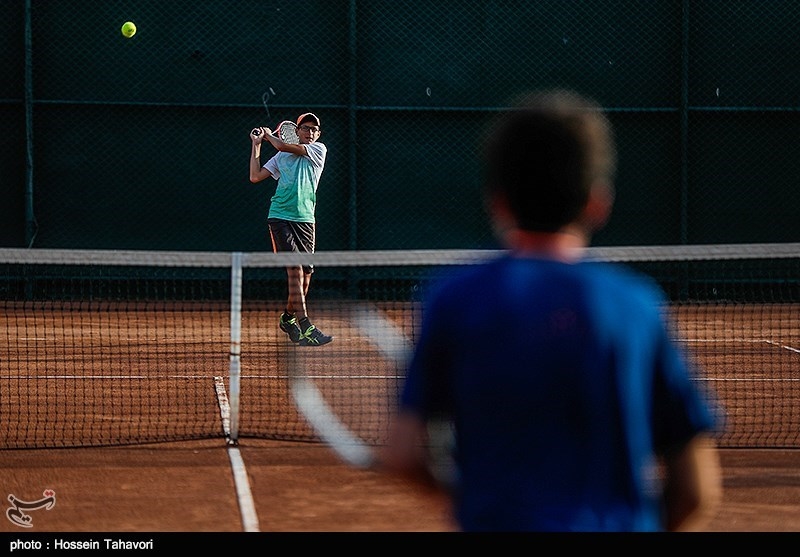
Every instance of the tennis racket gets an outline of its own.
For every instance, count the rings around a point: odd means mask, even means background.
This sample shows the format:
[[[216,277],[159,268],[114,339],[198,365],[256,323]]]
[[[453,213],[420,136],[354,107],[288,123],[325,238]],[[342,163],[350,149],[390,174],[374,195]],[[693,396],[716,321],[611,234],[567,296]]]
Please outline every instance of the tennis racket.
[[[276,137],[277,137],[287,144],[299,144],[299,138],[297,132],[297,125],[293,122],[285,120],[278,124],[271,134]],[[262,128],[254,128],[251,133],[255,136],[259,136],[262,132]]]
[[[293,347],[289,356],[289,386],[295,406],[320,439],[330,447],[345,464],[364,469],[381,469],[374,446],[386,437],[383,429],[394,416],[397,403],[396,386],[402,382],[413,347],[411,342],[391,318],[376,307],[368,305],[358,305],[351,311],[350,322],[354,324],[349,346],[336,353],[329,349]],[[449,422],[431,422],[428,428],[430,465],[431,472],[441,485],[448,487],[452,485],[455,467],[452,458],[453,431]],[[356,417],[348,417],[355,408],[359,414],[371,416],[369,423],[363,423]]]
[[[343,335],[349,336],[348,347],[344,343],[327,345],[323,348],[293,347],[288,354],[288,376],[290,393],[296,408],[316,435],[348,465],[361,469],[380,468],[374,444],[386,436],[381,427],[387,426],[396,404],[396,385],[403,375],[408,351],[408,341],[377,309],[359,306],[349,312],[345,327],[353,327]]]
[[[266,111],[267,116],[270,120],[271,118],[269,107],[270,94],[275,95],[275,91],[269,86],[269,90],[264,92],[262,96],[262,102]]]

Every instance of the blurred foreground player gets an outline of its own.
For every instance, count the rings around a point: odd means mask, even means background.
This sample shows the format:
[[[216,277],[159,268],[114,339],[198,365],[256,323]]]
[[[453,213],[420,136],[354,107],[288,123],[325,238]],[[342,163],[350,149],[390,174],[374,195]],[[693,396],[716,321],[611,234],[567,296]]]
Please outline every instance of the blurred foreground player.
[[[611,210],[616,152],[610,124],[597,104],[570,91],[547,91],[529,95],[499,118],[484,146],[486,200],[496,234],[508,252],[496,260],[459,271],[429,291],[419,339],[410,364],[399,410],[383,460],[388,469],[424,483],[434,482],[427,443],[428,425],[442,416],[453,422],[455,474],[451,487],[455,520],[463,531],[631,531],[698,530],[708,523],[721,497],[721,474],[713,433],[718,426],[716,411],[692,380],[693,370],[671,337],[670,326],[662,312],[664,293],[648,278],[618,265],[581,260],[582,248],[589,245],[592,233],[604,225]]]

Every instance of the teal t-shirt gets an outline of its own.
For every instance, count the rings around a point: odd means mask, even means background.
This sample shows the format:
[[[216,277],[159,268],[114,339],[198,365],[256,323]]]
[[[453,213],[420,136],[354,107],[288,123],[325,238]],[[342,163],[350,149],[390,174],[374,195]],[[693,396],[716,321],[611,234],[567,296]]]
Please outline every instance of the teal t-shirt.
[[[275,193],[272,197],[268,217],[298,222],[315,222],[316,192],[325,162],[327,150],[324,144],[317,142],[304,145],[308,155],[301,156],[285,152],[279,152],[263,165],[278,182]]]

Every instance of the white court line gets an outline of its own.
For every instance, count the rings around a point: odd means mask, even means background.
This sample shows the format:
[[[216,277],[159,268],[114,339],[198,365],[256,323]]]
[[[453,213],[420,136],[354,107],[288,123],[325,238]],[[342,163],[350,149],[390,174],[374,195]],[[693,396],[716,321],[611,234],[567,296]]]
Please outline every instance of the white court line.
[[[800,349],[778,343],[771,341],[767,340],[766,342],[769,344],[773,345],[778,346],[783,349],[791,351],[796,353],[800,353]]]
[[[724,338],[700,339],[682,339],[682,338],[677,341],[687,343],[718,343],[731,342],[755,344],[761,343],[778,344],[768,339],[750,338],[732,338],[728,339]]]
[[[778,347],[785,350],[791,351],[796,353],[800,353],[800,348],[797,348],[767,339],[746,339],[742,338],[726,339],[721,339],[679,339],[679,342],[687,343],[708,343],[731,342],[755,344],[767,344]]]
[[[800,378],[766,378],[762,377],[752,378],[745,378],[727,377],[723,378],[699,377],[695,380],[707,382],[799,382]],[[736,338],[734,339],[723,339],[723,341],[757,344],[768,344],[786,350],[800,354],[800,349],[787,345],[767,339],[752,339]],[[720,342],[720,339],[678,339],[678,341],[686,344],[693,343],[713,343]]]
[[[768,383],[772,382],[776,383],[793,382],[800,382],[800,378],[767,378],[759,377],[743,378],[727,377],[723,378],[701,377],[697,377],[693,379],[697,381],[728,383],[726,382],[749,382]]]
[[[237,496],[237,500],[242,518],[243,527],[245,532],[259,532],[259,523],[245,466],[239,450],[236,446],[229,445],[228,450]],[[224,379],[220,376],[216,376],[214,380],[225,436],[230,437],[230,405],[224,385]]]
[[[95,380],[99,379],[112,380],[133,380],[184,379],[194,379],[207,380],[208,375],[186,375],[182,374],[170,375],[116,375],[35,375],[13,376],[2,376],[0,379],[33,380],[32,381],[47,379],[50,380],[79,380],[83,379],[88,380]]]
[[[151,376],[129,375],[40,375],[33,376],[28,375],[18,376],[0,376],[0,380],[27,380],[31,381],[44,380],[92,380],[103,379],[110,380],[179,379],[194,379],[207,380],[207,375],[173,375]],[[313,375],[304,377],[310,379],[374,379],[378,380],[395,379],[402,379],[405,375],[347,375],[338,374],[334,375]],[[244,374],[240,377],[250,379],[288,379],[288,375],[261,375],[257,374],[251,375]]]
[[[259,524],[243,460],[238,447],[229,447],[228,452],[232,467],[237,494],[237,498],[242,516],[243,527],[245,532],[259,532]]]
[[[393,379],[401,379],[405,377],[404,375],[358,375],[338,374],[333,375],[302,375],[303,378],[308,379],[374,379],[378,380]],[[251,376],[257,378],[260,376]]]
[[[259,523],[245,467],[238,447],[228,445],[228,452],[237,494],[237,500],[240,510],[244,531],[249,532],[259,532]],[[225,436],[230,436],[230,406],[222,377],[216,375],[214,382]],[[47,376],[36,376],[0,377],[0,380],[10,379],[35,381],[45,379],[96,379],[100,378],[117,380],[124,379],[143,379],[147,376],[90,376],[51,375]],[[202,378],[202,376],[176,376],[169,377],[191,377]]]
[[[229,437],[231,432],[230,419],[230,406],[226,391],[225,392],[224,380],[221,376],[217,376],[214,378],[215,388],[220,408],[220,412],[223,426],[223,430],[226,436]]]

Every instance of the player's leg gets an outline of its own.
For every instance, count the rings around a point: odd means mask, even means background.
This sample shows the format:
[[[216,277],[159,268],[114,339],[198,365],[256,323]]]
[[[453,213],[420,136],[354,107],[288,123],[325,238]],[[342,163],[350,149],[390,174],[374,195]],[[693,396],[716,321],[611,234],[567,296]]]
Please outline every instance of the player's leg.
[[[332,341],[333,337],[325,334],[313,324],[311,322],[307,314],[301,315],[298,310],[297,317],[302,336],[299,342],[300,346],[320,346],[328,343]],[[315,223],[291,223],[294,242],[297,247],[298,251],[312,253],[315,251]],[[314,265],[302,266],[302,279],[303,305],[304,309],[306,305],[306,297],[308,293],[312,276],[314,272]]]
[[[303,268],[302,281],[303,286],[302,287],[304,301],[308,294],[309,289],[311,280],[313,273],[313,269]]]
[[[326,344],[332,341],[333,337],[325,334],[312,324],[307,315],[301,317],[298,311],[298,322],[301,332],[300,346],[318,346]],[[304,308],[306,301],[306,295],[309,289],[312,275],[313,275],[313,268],[307,267],[302,267],[303,300]]]
[[[279,327],[289,338],[293,343],[298,343],[302,335],[298,323],[299,318],[306,317],[305,296],[306,287],[304,280],[302,267],[287,267],[287,301],[285,309],[279,318]],[[277,219],[268,219],[268,227],[272,244],[273,252],[294,251],[299,251],[294,239],[294,234],[290,223]],[[298,310],[302,314],[297,316]]]
[[[281,330],[287,334],[292,342],[297,343],[301,340],[302,334],[299,324],[300,320],[306,317],[306,310],[302,267],[298,266],[287,267],[287,286],[288,292],[286,308],[279,318],[279,326]]]
[[[279,318],[279,328],[289,336],[290,340],[303,346],[318,346],[326,344],[332,341],[333,337],[325,334],[312,324],[307,313],[306,298],[314,269],[312,265],[287,267],[288,294],[286,308]],[[301,223],[268,218],[268,224],[274,252],[287,251],[313,253],[315,246],[315,223]]]

